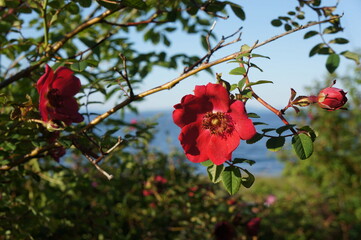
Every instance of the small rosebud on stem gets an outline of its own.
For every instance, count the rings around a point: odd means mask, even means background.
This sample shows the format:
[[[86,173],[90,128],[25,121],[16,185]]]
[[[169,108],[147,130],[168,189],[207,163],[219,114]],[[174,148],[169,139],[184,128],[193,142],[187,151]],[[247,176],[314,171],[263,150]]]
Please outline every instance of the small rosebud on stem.
[[[317,103],[320,107],[329,111],[333,111],[339,109],[346,109],[342,108],[347,101],[347,97],[346,96],[347,92],[345,92],[341,89],[335,88],[332,86],[336,83],[335,79],[332,84],[328,87],[321,90],[317,96],[300,96],[296,97],[296,91],[293,89],[291,89],[291,96],[289,102],[287,106],[280,111],[284,114],[287,109],[293,107],[298,114],[299,110],[298,107],[305,107],[311,104]]]
[[[347,101],[347,97],[346,96],[347,92],[345,92],[341,89],[335,88],[333,86],[336,82],[336,80],[334,80],[330,87],[325,88],[320,91],[318,95],[318,104],[320,107],[329,111],[333,111],[339,109],[340,109],[344,106]]]

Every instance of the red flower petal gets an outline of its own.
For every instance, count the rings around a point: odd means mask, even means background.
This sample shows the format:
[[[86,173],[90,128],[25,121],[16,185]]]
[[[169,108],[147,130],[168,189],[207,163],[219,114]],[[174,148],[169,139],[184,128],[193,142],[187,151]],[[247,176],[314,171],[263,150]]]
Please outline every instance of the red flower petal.
[[[207,102],[205,98],[200,98],[193,95],[187,95],[182,98],[181,103],[174,106],[175,110],[173,112],[173,119],[176,124],[180,127],[182,127],[192,122],[194,122],[198,119],[202,117],[202,114],[206,113],[206,112],[211,110],[212,105],[208,102]]]
[[[63,100],[63,104],[61,106],[54,108],[54,111],[48,113],[50,114],[51,119],[63,121],[66,125],[70,125],[73,122],[78,123],[83,121],[84,119],[82,115],[78,113],[79,108],[76,99],[72,97],[73,98],[67,98]]]
[[[201,126],[197,122],[195,123],[189,124],[182,128],[182,130],[179,136],[179,139],[182,146],[188,159],[193,162],[197,163],[202,162],[208,160],[208,157],[207,152],[201,152],[197,145],[197,139],[199,135]]]
[[[59,67],[55,72],[53,83],[51,84],[51,88],[59,90],[58,94],[62,96],[69,97],[73,96],[79,92],[81,88],[81,84],[79,78],[78,78],[73,75],[73,71],[65,67]]]
[[[211,102],[213,106],[213,111],[222,112],[228,112],[230,103],[229,94],[225,88],[220,84],[215,84],[209,83],[205,86],[196,86],[195,91],[195,96],[202,97],[207,97],[209,102]]]
[[[230,116],[232,117],[234,124],[235,129],[238,133],[240,137],[242,140],[246,140],[250,139],[256,134],[256,130],[253,124],[252,120],[249,119],[247,115],[245,110],[244,103],[240,101],[234,101],[231,105],[230,107],[231,111]]]
[[[53,78],[54,74],[53,70],[52,69],[49,65],[46,64],[45,69],[45,73],[41,76],[37,82],[37,87],[36,85],[39,95],[45,86],[46,89],[50,88],[49,87],[49,85]]]
[[[207,153],[208,157],[214,164],[219,165],[232,158],[232,153],[238,146],[240,142],[240,139],[237,132],[227,135],[226,137],[213,134],[211,135],[208,130],[203,130],[199,136],[197,140],[198,145],[197,145],[201,152]]]

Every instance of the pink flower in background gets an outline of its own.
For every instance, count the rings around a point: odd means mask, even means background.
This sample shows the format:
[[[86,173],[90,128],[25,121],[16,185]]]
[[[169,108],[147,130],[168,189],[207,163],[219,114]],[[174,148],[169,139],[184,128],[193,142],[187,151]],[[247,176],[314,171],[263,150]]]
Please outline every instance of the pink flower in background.
[[[191,161],[197,163],[210,160],[215,164],[219,165],[232,158],[232,153],[238,146],[241,140],[247,140],[252,138],[257,133],[252,122],[248,117],[243,102],[236,100],[231,100],[228,91],[220,84],[216,84],[208,83],[207,85],[195,86],[194,95],[189,94],[183,97],[181,103],[174,105],[173,120],[181,129],[179,139],[187,157]]]
[[[266,199],[264,204],[267,206],[269,206],[273,205],[276,201],[277,200],[276,196],[271,194],[272,195],[268,195]]]
[[[72,71],[65,67],[60,67],[54,72],[47,64],[45,74],[41,76],[37,83],[36,87],[39,94],[39,109],[43,122],[56,121],[61,121],[65,123],[65,125],[69,125],[74,122],[77,123],[82,122],[84,119],[82,115],[78,113],[79,107],[74,95],[79,92],[81,87],[80,80],[74,76]]]
[[[321,90],[318,95],[318,103],[320,107],[325,109],[329,111],[333,111],[339,109],[343,107],[347,101],[346,92],[345,92],[341,89],[336,88],[332,87],[328,87]]]

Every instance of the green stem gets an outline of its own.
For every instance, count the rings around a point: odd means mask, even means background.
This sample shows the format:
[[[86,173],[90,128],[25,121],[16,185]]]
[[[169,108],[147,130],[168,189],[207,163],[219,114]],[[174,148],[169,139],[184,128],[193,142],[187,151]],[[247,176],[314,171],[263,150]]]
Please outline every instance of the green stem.
[[[48,0],[44,0],[44,4],[41,12],[42,14],[43,21],[44,33],[44,50],[46,51],[48,46],[49,36],[48,37],[49,32],[47,20],[47,10]]]

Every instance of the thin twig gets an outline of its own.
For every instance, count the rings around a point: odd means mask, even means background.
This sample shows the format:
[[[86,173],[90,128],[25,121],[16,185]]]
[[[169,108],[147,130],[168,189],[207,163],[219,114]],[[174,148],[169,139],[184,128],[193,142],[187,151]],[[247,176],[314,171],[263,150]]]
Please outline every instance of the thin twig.
[[[153,94],[160,91],[167,90],[172,88],[181,81],[201,71],[224,62],[232,60],[243,54],[249,53],[252,50],[260,47],[278,39],[300,30],[308,28],[315,25],[324,23],[340,18],[336,17],[332,18],[318,22],[313,22],[308,24],[291,30],[281,34],[268,39],[263,42],[255,44],[252,48],[242,52],[237,52],[211,62],[200,65],[199,67],[189,71],[174,79],[166,83],[152,89],[150,89],[134,96],[133,98],[128,98],[103,114],[97,117],[81,130],[85,131],[92,128],[117,111],[132,102]]]
[[[169,90],[181,81],[201,71],[224,62],[229,61],[243,54],[248,53],[254,49],[258,48],[273,41],[295,32],[304,29],[308,28],[315,25],[325,23],[341,17],[339,16],[318,22],[314,22],[291,30],[279,35],[273,37],[260,43],[255,44],[251,49],[241,52],[236,52],[227,56],[208,63],[203,64],[197,68],[189,71],[174,79],[166,83],[152,89],[150,89],[134,96],[133,98],[128,98],[124,100],[113,108],[109,110],[103,114],[97,117],[83,128],[81,131],[86,131],[92,128],[117,111],[127,105],[134,101],[138,100],[154,93],[165,90]],[[30,153],[20,158],[15,160],[13,163],[6,165],[0,167],[0,170],[8,170],[15,166],[28,161],[33,158],[37,158],[38,154],[46,151],[54,146],[50,145],[50,146],[35,149]],[[27,72],[31,69],[37,68],[33,66],[29,68],[22,71],[23,72]],[[0,83],[0,89],[3,85],[2,83]]]
[[[49,47],[49,51],[47,55],[49,55],[42,58],[37,62],[23,70],[8,78],[1,82],[0,83],[0,89],[1,89],[18,80],[24,77],[29,75],[33,70],[37,69],[41,65],[50,59],[50,56],[52,56],[56,54],[67,41],[79,33],[95,24],[99,23],[101,21],[105,18],[122,8],[121,6],[118,6],[111,10],[107,10],[101,14],[97,17],[95,17],[81,24],[76,28],[72,31],[66,34],[65,35],[62,40],[59,41],[50,46]]]
[[[113,175],[109,174],[99,166],[96,162],[92,157],[85,154],[83,155],[95,166],[98,171],[102,174],[109,180],[111,180],[113,177]]]

